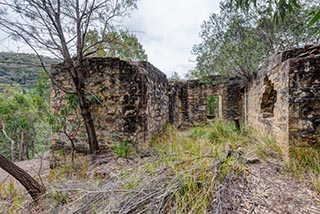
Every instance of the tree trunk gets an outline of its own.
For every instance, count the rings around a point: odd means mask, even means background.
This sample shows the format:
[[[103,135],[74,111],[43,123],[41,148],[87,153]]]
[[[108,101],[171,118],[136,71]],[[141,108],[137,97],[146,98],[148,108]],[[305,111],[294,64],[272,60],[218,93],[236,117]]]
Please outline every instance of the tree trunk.
[[[83,65],[82,64],[82,56],[79,56],[77,68],[73,67],[71,70],[71,74],[76,74],[74,75],[73,76],[73,81],[75,85],[76,89],[76,92],[82,117],[83,117],[88,139],[89,149],[89,153],[93,154],[98,152],[99,150],[99,144],[97,138],[94,124],[91,113],[90,105],[87,101],[85,97],[85,86],[84,81],[85,75],[85,71],[82,70]]]
[[[0,167],[12,176],[22,184],[26,189],[30,195],[33,199],[35,201],[40,197],[41,193],[45,192],[45,187],[42,186],[33,178],[25,171],[7,159],[1,154],[0,155]]]
[[[89,153],[93,154],[98,152],[99,150],[99,146],[97,138],[94,124],[91,113],[90,104],[86,101],[85,94],[85,86],[84,82],[85,74],[86,71],[82,70],[83,65],[82,64],[82,56],[78,56],[77,66],[74,66],[74,65],[71,59],[67,60],[67,66],[69,63],[70,73],[76,90],[76,94],[79,102],[79,105],[82,117],[83,118],[86,129],[88,139],[89,149]]]
[[[22,161],[22,158],[23,154],[22,156],[23,150],[22,142],[21,142],[19,143],[18,144],[18,161]]]
[[[95,153],[99,151],[99,145],[96,134],[94,123],[92,118],[91,111],[89,107],[84,98],[84,95],[80,95],[79,97],[78,95],[79,100],[80,108],[82,116],[84,120],[84,122],[86,129],[88,140],[89,147],[89,151],[91,154]]]
[[[5,130],[5,123],[1,122],[2,127],[2,131],[6,138],[10,141],[11,145],[10,149],[11,155],[11,161],[14,162],[15,160],[15,141],[11,138],[10,138]]]
[[[22,130],[21,133],[19,148],[19,161],[25,160],[24,159],[25,153],[24,138],[24,133]]]

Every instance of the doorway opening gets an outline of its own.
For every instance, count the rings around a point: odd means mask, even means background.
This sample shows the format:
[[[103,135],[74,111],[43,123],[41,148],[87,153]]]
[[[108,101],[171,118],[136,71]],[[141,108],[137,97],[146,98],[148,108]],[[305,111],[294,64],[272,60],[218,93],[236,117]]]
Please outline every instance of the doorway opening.
[[[214,95],[209,95],[211,96],[207,96],[206,104],[206,111],[207,119],[212,119],[216,118],[220,116],[220,96]]]
[[[265,77],[264,82],[264,92],[262,96],[262,102],[261,100],[260,110],[263,118],[267,118],[275,116],[274,115],[274,110],[275,104],[277,100],[277,92],[278,91],[274,90],[274,83],[270,82],[272,81],[267,78],[269,77]]]

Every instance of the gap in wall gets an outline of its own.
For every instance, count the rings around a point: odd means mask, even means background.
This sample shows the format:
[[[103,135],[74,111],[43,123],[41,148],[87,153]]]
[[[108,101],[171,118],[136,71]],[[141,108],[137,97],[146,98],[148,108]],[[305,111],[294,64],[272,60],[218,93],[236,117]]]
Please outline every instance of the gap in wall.
[[[220,105],[220,96],[216,95],[208,95],[206,99],[206,111],[207,119],[213,119],[219,117]]]
[[[269,118],[274,116],[274,107],[277,100],[277,92],[278,91],[274,90],[274,83],[271,82],[268,77],[265,77],[264,80],[264,90],[260,107],[260,113],[261,113],[263,118]]]

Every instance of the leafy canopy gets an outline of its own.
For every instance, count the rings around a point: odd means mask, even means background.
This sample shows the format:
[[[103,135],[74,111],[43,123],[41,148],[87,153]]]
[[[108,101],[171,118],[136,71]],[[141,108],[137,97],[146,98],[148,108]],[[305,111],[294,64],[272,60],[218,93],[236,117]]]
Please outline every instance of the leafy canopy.
[[[256,8],[263,3],[268,5],[268,9],[273,13],[272,15],[273,19],[276,24],[279,22],[279,19],[283,19],[287,18],[291,14],[302,8],[304,3],[307,1],[299,0],[246,0],[230,0],[230,3],[231,7],[236,9],[240,9],[244,11],[249,11],[251,7],[252,6]],[[309,26],[313,25],[320,20],[320,13],[319,4],[318,7],[313,11],[309,14],[311,15],[309,19]],[[317,4],[318,4],[320,3],[316,1],[312,1]]]
[[[14,148],[16,156],[21,160],[28,158],[32,158],[35,154],[35,151],[41,152],[46,150],[49,143],[50,128],[48,122],[48,118],[50,114],[49,100],[50,94],[50,80],[44,71],[41,71],[36,83],[37,84],[30,89],[24,89],[18,85],[6,85],[0,93],[0,150],[2,154],[9,158],[12,158],[10,153],[11,147],[9,139],[4,134],[2,129],[5,129],[6,134],[16,143],[15,148]]]
[[[311,12],[318,6],[312,1],[306,1],[302,8],[294,14],[288,15],[286,19],[283,19],[281,25],[274,25],[272,18],[273,13],[268,4],[261,4],[256,8],[249,8],[246,12],[231,10],[229,3],[221,3],[219,14],[212,14],[209,19],[202,24],[200,35],[202,39],[201,43],[193,47],[193,52],[197,57],[197,62],[195,70],[191,72],[191,76],[206,80],[213,75],[220,75],[224,77],[238,77],[247,81],[263,62],[267,57],[279,51],[290,48],[302,46],[307,44],[319,42],[319,30],[320,24],[317,23],[311,27],[307,27],[306,20]]]
[[[144,50],[142,44],[139,42],[137,37],[132,33],[123,30],[117,31],[114,30],[105,34],[102,32],[99,33],[98,30],[90,30],[87,35],[86,40],[86,46],[90,48],[86,51],[89,52],[93,49],[97,48],[98,41],[103,40],[108,41],[92,56],[98,56],[105,57],[103,56],[112,57],[118,57],[123,60],[140,61],[147,61],[147,55]]]

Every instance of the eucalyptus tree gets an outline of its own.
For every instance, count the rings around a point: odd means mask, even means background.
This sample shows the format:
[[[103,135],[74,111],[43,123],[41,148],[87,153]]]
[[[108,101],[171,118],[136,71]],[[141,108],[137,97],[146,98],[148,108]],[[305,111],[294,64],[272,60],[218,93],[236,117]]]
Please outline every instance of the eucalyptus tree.
[[[36,85],[34,88],[27,90],[22,89],[21,86],[15,85],[9,85],[2,89],[0,93],[0,166],[2,168],[19,181],[23,185],[34,200],[37,200],[41,193],[45,192],[45,188],[34,179],[26,172],[13,163],[16,160],[22,160],[29,159],[35,155],[35,151],[39,152],[36,147],[43,146],[48,143],[48,136],[50,132],[47,128],[48,126],[47,117],[49,110],[49,102],[48,97],[49,85],[48,80],[43,73],[39,77]],[[10,157],[11,161],[7,158]]]
[[[12,161],[18,160],[20,161],[30,157],[30,151],[34,151],[34,145],[36,137],[34,126],[39,118],[34,107],[32,103],[32,99],[29,94],[25,93],[17,86],[12,86],[5,89],[0,95],[0,125],[1,129],[0,136],[0,140],[1,152],[5,155],[9,153]],[[9,147],[7,143],[9,141],[10,145]],[[10,149],[10,153],[6,152]]]
[[[247,81],[263,62],[267,57],[279,51],[312,43],[319,43],[319,31],[320,23],[315,23],[312,27],[307,27],[306,19],[310,12],[314,11],[316,5],[310,1],[306,1],[302,8],[294,14],[291,14],[281,21],[282,25],[275,25],[272,19],[273,13],[268,4],[261,4],[256,8],[252,8],[245,12],[233,10],[230,6],[230,2],[221,3],[219,14],[212,14],[209,19],[202,24],[200,35],[202,39],[201,43],[193,47],[193,52],[197,57],[197,62],[195,70],[191,72],[191,75],[201,78],[206,78],[211,75],[218,74],[226,77],[235,76],[240,77],[243,81]]]
[[[276,24],[278,23],[279,19],[284,19],[291,14],[296,12],[298,10],[304,6],[302,5],[306,3],[306,1],[304,0],[229,0],[231,4],[230,5],[232,8],[239,9],[246,11],[250,10],[251,5],[252,6],[256,8],[262,3],[268,4],[269,9],[273,12],[273,19]],[[309,22],[309,26],[311,26],[320,21],[320,14],[319,1],[315,0],[314,2],[318,6],[310,13],[308,18]]]
[[[0,0],[0,28],[14,39],[24,42],[38,57],[43,68],[49,75],[53,83],[67,94],[71,94],[77,97],[81,114],[85,125],[90,153],[95,153],[99,150],[99,146],[91,113],[90,104],[86,99],[85,82],[86,73],[88,72],[84,66],[85,58],[93,55],[98,51],[104,48],[104,44],[108,42],[104,37],[88,48],[86,42],[89,31],[95,29],[101,29],[102,35],[107,34],[113,24],[113,20],[122,16],[128,15],[130,11],[136,8],[136,0]],[[0,166],[23,184],[34,199],[38,198],[43,188],[31,176],[1,155],[0,156]],[[70,91],[55,81],[47,67],[42,56],[45,54],[49,54],[63,61],[65,69],[69,73],[73,87]]]
[[[147,55],[142,45],[134,34],[127,31],[122,30],[118,31],[114,30],[105,34],[101,33],[96,29],[88,32],[87,40],[86,41],[86,45],[91,49],[95,49],[97,45],[97,41],[102,40],[109,41],[103,45],[104,48],[96,52],[93,56],[98,56],[117,57],[123,60],[138,61],[147,61]]]
[[[18,166],[13,163],[6,158],[0,153],[0,167],[6,171],[8,172],[23,185],[35,202],[36,201],[37,201],[42,193],[45,192],[45,187],[40,184],[32,177],[22,169]]]
[[[69,94],[74,94],[77,98],[85,126],[86,130],[90,153],[95,153],[99,150],[99,146],[90,109],[90,103],[86,100],[85,81],[85,75],[87,71],[83,65],[85,58],[95,54],[99,50],[104,49],[104,45],[108,42],[104,36],[89,47],[85,45],[90,30],[101,29],[102,35],[106,35],[113,25],[113,20],[119,17],[127,15],[131,10],[136,8],[136,0],[2,0],[0,3],[0,26],[6,32],[14,38],[21,40],[32,49],[39,58],[43,67],[50,76],[50,73],[44,63],[41,54],[46,53],[50,54],[63,61],[67,72],[69,73],[72,80],[73,89],[69,90],[60,85],[51,77],[52,82],[57,85],[60,89]]]
[[[273,49],[273,44],[261,35],[261,29],[257,29],[257,24],[253,22],[258,18],[257,13],[249,13],[247,14],[231,11],[227,3],[221,3],[220,7],[221,9],[219,14],[212,14],[207,22],[205,20],[201,27],[202,30],[200,34],[203,41],[199,44],[193,47],[193,54],[197,55],[196,62],[197,60],[196,68],[192,73],[192,75],[202,79],[212,75],[220,75],[226,77],[237,76],[246,81],[250,78],[250,76],[256,69],[263,58],[268,54],[265,54]],[[269,29],[269,24],[266,20],[264,28]]]

